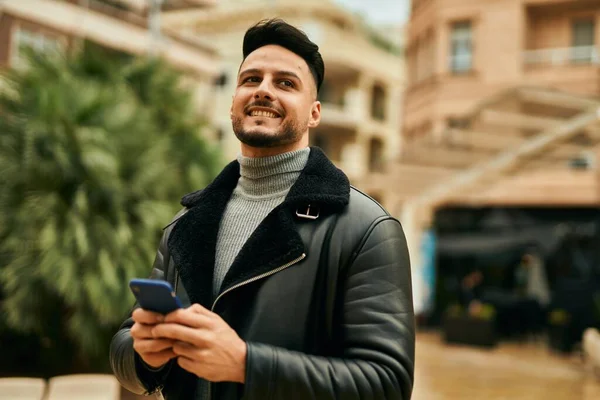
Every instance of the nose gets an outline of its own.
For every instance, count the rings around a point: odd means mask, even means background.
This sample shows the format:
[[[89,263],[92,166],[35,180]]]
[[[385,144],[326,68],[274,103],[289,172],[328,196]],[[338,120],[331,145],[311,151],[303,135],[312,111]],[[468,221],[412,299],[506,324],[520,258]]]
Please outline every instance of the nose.
[[[260,84],[256,89],[256,90],[254,94],[254,99],[257,100],[266,100],[273,101],[275,100],[275,96],[274,92],[270,83],[267,79],[263,79]]]

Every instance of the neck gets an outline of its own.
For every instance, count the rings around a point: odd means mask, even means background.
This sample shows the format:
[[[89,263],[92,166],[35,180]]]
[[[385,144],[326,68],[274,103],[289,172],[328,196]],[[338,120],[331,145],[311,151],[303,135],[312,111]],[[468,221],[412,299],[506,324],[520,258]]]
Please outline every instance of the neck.
[[[304,134],[301,140],[297,142],[280,146],[264,148],[254,147],[241,143],[241,155],[244,157],[255,158],[264,157],[268,157],[299,150],[309,147],[308,139],[308,135]]]
[[[306,148],[299,150],[275,155],[267,157],[251,157],[239,156],[238,161],[240,165],[240,177],[236,191],[238,193],[244,197],[256,199],[261,198],[270,198],[275,196],[284,197],[298,177],[305,166],[310,152],[310,148]]]

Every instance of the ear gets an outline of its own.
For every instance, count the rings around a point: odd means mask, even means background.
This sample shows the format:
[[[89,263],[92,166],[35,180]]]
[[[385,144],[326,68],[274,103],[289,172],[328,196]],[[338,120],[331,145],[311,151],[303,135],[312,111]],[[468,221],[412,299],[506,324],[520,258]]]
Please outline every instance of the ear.
[[[311,111],[311,113],[308,125],[309,128],[315,128],[320,124],[321,116],[321,104],[319,101],[315,101],[312,106]]]

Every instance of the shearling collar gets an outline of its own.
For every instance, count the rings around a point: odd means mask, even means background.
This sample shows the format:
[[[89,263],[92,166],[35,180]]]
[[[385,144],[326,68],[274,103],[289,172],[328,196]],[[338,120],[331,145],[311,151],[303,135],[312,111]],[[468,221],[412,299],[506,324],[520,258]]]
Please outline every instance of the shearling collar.
[[[292,187],[285,200],[286,204],[293,205],[309,203],[325,205],[336,208],[341,208],[348,204],[349,199],[350,187],[348,179],[344,173],[333,165],[320,148],[312,147],[307,164],[297,181]],[[195,206],[216,193],[221,193],[231,195],[240,177],[238,161],[233,161],[225,167],[212,183],[204,189],[189,194],[183,197],[181,203],[185,207],[190,208]]]
[[[309,205],[313,208],[318,207],[321,213],[333,213],[341,211],[349,202],[350,184],[345,174],[334,166],[320,149],[313,147],[306,166],[282,203],[271,212],[267,216],[247,241],[234,261],[223,282],[221,292],[241,282],[274,269],[301,256],[305,252],[304,245],[296,229],[296,210],[305,208]],[[169,249],[184,286],[192,303],[198,303],[210,309],[212,305],[212,287],[217,237],[221,218],[239,178],[239,163],[233,160],[205,189],[184,196],[181,203],[190,210],[178,220],[171,233],[168,242]]]

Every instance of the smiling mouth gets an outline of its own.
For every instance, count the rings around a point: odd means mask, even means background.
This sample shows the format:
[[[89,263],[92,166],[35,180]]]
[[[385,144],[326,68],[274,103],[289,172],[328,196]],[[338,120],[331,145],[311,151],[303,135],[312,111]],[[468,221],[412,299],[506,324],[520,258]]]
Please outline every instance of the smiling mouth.
[[[282,117],[277,113],[272,111],[266,110],[259,110],[255,109],[248,112],[247,115],[253,117],[258,117],[273,118],[273,119]]]

